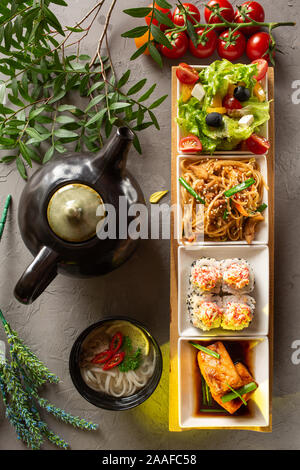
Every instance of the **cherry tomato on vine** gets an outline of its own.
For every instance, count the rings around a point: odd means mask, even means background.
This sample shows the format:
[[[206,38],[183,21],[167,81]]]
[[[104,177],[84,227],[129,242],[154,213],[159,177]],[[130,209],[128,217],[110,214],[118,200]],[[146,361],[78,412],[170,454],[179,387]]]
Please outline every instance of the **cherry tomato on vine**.
[[[155,3],[154,6],[155,8],[159,10],[163,13],[166,14],[172,21],[172,14],[170,10],[170,9],[163,8],[161,7]],[[167,26],[163,24],[159,24],[158,20],[154,17],[153,16],[152,23],[153,24],[160,27],[161,30],[164,31],[167,29]],[[145,18],[145,20],[148,26],[150,25],[152,13],[151,11]],[[152,3],[147,6],[150,8],[152,8],[153,4]]]
[[[195,31],[199,37],[203,39],[203,42],[199,42],[197,48],[194,45],[190,38],[189,44],[189,48],[191,52],[195,57],[202,58],[207,58],[211,56],[214,52],[217,46],[218,41],[218,37],[214,30],[207,32],[205,36],[203,36],[204,28],[197,28]]]
[[[181,139],[179,143],[179,148],[181,152],[186,153],[200,152],[202,149],[202,144],[198,137],[193,135],[191,135]]]
[[[231,61],[239,59],[243,54],[245,50],[246,44],[246,40],[244,35],[239,31],[234,32],[232,35],[232,44],[228,44],[230,34],[230,30],[226,30],[219,36],[218,43],[218,53],[220,57]]]
[[[258,135],[253,133],[246,141],[246,144],[249,150],[253,153],[259,155],[266,153],[270,147],[270,144],[268,140]]]
[[[221,8],[225,8],[220,13],[227,21],[232,22],[234,17],[234,10],[232,6],[228,0],[210,0],[207,5],[210,7],[215,7],[219,6]],[[209,8],[205,7],[204,15],[207,23],[212,24],[221,23],[222,21],[219,17],[212,12]]]
[[[171,59],[177,59],[183,56],[186,52],[188,48],[189,41],[187,35],[183,32],[177,32],[173,33],[166,33],[165,35],[169,40],[172,46],[172,50],[163,45],[160,45],[160,49],[162,54],[167,57]]]
[[[224,108],[226,108],[226,110],[232,110],[241,109],[242,107],[241,103],[233,96],[228,94],[228,95],[225,96],[222,103]]]
[[[179,81],[182,83],[190,85],[195,84],[199,79],[199,75],[192,67],[185,63],[180,63],[176,70],[176,75]]]
[[[200,21],[200,13],[197,7],[190,3],[183,3],[182,5],[190,12],[194,14],[188,16],[188,20],[192,23],[199,23]],[[178,26],[184,26],[185,24],[184,17],[182,14],[182,12],[178,6],[174,11],[172,19],[174,24]]]
[[[244,16],[246,14],[250,18],[258,22],[264,22],[265,17],[265,13],[263,8],[258,2],[254,1],[245,1],[241,6],[241,11],[237,10],[235,14],[234,21],[237,23],[246,23],[250,21]],[[246,35],[251,35],[258,31],[259,27],[255,26],[251,27],[243,27],[242,32]]]
[[[251,36],[247,42],[246,53],[250,60],[255,60],[261,58],[263,58],[268,61],[270,60],[269,54],[267,53],[269,48],[271,44],[271,40],[270,35],[266,32],[259,32]],[[275,55],[275,51],[273,51],[273,56]]]
[[[258,72],[256,76],[253,77],[258,81],[262,80],[265,76],[268,70],[268,63],[266,59],[261,58],[253,61],[252,60],[252,64],[256,63],[258,70]]]

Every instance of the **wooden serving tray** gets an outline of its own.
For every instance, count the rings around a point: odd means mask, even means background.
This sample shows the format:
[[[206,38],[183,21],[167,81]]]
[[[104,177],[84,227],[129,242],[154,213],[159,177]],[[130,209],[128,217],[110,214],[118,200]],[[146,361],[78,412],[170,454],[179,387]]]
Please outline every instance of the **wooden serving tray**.
[[[269,426],[265,427],[218,427],[218,429],[235,429],[250,430],[262,432],[272,432],[272,395],[273,373],[274,305],[274,170],[275,148],[274,121],[274,69],[269,67],[268,74],[268,98],[271,102],[270,109],[269,132],[269,140],[271,145],[267,156],[268,178],[269,192],[268,196],[269,224],[269,257],[270,261],[269,270],[269,336],[269,365],[270,369],[269,380]],[[184,431],[179,425],[178,375],[178,291],[178,244],[175,235],[175,223],[173,214],[172,212],[171,227],[170,270],[170,366],[169,389],[169,430],[175,432]],[[178,141],[176,120],[177,112],[177,86],[176,67],[172,67],[172,109],[171,118],[172,140],[171,167],[171,205],[176,204],[177,200],[177,139]],[[221,157],[221,155],[217,155],[216,158]]]

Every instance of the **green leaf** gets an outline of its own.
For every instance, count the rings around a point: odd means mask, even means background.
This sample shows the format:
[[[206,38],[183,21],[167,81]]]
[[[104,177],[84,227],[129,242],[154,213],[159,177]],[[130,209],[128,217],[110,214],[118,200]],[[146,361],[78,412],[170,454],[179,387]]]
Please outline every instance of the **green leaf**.
[[[29,120],[32,120],[40,114],[45,110],[45,107],[43,106],[38,108],[37,108],[30,111],[29,116]]]
[[[121,88],[128,82],[131,72],[130,70],[127,70],[123,75],[119,81],[118,80],[117,87],[118,89]]]
[[[49,24],[55,28],[62,36],[65,36],[65,34],[61,25],[59,21],[52,11],[44,5],[43,10],[43,12]]]
[[[172,4],[171,6],[166,0],[158,0],[154,3],[157,3],[155,4],[161,7],[161,8],[170,9],[172,8]]]
[[[72,112],[76,110],[76,106],[72,105],[64,104],[65,105],[61,105],[57,108],[59,112],[69,111]]]
[[[127,93],[128,96],[132,95],[138,92],[143,88],[147,81],[147,79],[142,79],[130,88]]]
[[[1,83],[0,86],[0,103],[3,104],[4,104],[6,96],[6,87],[5,83]]]
[[[160,127],[155,115],[154,114],[152,111],[148,110],[149,114],[154,125],[159,131],[160,129]]]
[[[160,29],[159,27],[153,24],[151,24],[151,32],[154,38],[158,43],[163,45],[169,49],[172,49],[173,47],[172,45],[166,36]]]
[[[110,110],[115,111],[125,110],[123,109],[131,106],[131,103],[121,102],[115,102],[117,103],[112,103],[110,106]]]
[[[163,103],[168,96],[169,95],[165,95],[163,96],[154,102],[149,106],[149,109],[153,109],[159,106]]]
[[[102,101],[105,97],[104,93],[103,95],[98,95],[90,101],[90,102],[85,110],[85,114],[86,113],[92,108]]]
[[[158,65],[162,68],[163,66],[162,58],[160,54],[155,46],[151,41],[149,44],[148,42],[148,46],[151,57],[156,61]]]
[[[156,87],[156,84],[153,84],[146,93],[141,96],[138,100],[140,102],[142,102],[148,99],[151,95]]]
[[[139,26],[121,34],[122,37],[127,38],[135,38],[140,37],[147,33],[148,29],[148,26]]]
[[[16,160],[16,165],[19,172],[23,179],[27,180],[27,174],[25,166],[23,162],[20,157],[17,157]]]
[[[53,96],[53,98],[48,101],[48,104],[52,104],[60,100],[66,95],[66,91],[64,90],[60,90],[62,91],[58,93],[59,94]]]
[[[61,129],[57,129],[54,131],[54,135],[59,138],[69,138],[78,137],[78,135],[74,132],[65,129],[59,128]]]
[[[99,82],[94,83],[89,90],[87,94],[88,96],[96,90],[100,91],[105,87],[105,83],[103,81],[99,81]]]
[[[133,144],[135,148],[139,154],[142,154],[142,150],[139,139],[138,138],[136,134],[135,135],[133,140]]]
[[[22,108],[23,106],[24,108],[24,104],[21,100],[10,94],[8,94],[8,97],[11,103],[17,106]]]
[[[193,44],[197,49],[198,45],[198,37],[195,31],[194,27],[191,22],[192,21],[187,21],[186,23],[187,31],[189,36],[192,41]]]
[[[86,123],[85,127],[89,127],[90,126],[94,123],[97,122],[99,126],[100,127],[101,127],[103,120],[104,117],[107,112],[107,108],[105,108],[103,109],[97,113]]]
[[[68,6],[68,4],[63,0],[50,0],[50,3],[52,3],[63,6]]]
[[[130,16],[137,18],[143,18],[152,12],[152,8],[148,7],[137,7],[139,8],[134,8],[123,10],[124,13]]]
[[[49,148],[45,154],[43,159],[42,162],[44,165],[47,162],[53,157],[55,149],[54,146],[53,146],[49,147]]]
[[[170,18],[164,13],[156,8],[154,10],[154,15],[160,24],[163,24],[169,27],[169,28],[173,28],[174,26],[174,24]]]
[[[20,140],[19,145],[20,151],[22,155],[25,160],[29,165],[31,168],[32,166],[32,164],[30,154],[28,153],[26,145],[21,141]]]
[[[75,118],[70,116],[61,115],[57,117],[56,122],[62,124],[67,124],[75,122]]]

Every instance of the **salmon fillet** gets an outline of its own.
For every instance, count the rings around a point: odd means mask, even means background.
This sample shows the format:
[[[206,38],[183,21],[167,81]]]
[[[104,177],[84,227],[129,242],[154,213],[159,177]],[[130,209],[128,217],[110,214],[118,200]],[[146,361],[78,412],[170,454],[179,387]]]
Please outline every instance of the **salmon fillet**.
[[[241,399],[237,398],[226,403],[222,403],[222,397],[231,391],[229,385],[233,388],[237,389],[249,383],[255,381],[246,367],[241,362],[234,365],[225,347],[222,342],[217,342],[207,347],[210,349],[215,351],[220,355],[220,359],[215,358],[199,350],[197,357],[200,370],[210,390],[213,399],[222,407],[231,414],[235,413],[242,405],[243,403]],[[245,401],[249,400],[253,392],[243,395]]]
[[[204,378],[212,393],[218,394],[221,393],[222,395],[230,391],[228,384],[233,388],[238,388],[242,386],[242,381],[223,343],[219,341],[208,346],[208,349],[216,352],[220,355],[220,359],[215,358],[206,353],[199,351],[197,356],[199,367]]]

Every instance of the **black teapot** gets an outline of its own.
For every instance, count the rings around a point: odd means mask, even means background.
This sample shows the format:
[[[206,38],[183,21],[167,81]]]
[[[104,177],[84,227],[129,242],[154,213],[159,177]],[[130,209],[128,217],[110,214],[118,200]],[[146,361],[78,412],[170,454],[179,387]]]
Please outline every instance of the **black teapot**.
[[[55,159],[34,173],[26,185],[21,196],[18,213],[19,228],[24,242],[35,258],[16,285],[14,294],[19,301],[26,304],[33,302],[46,288],[59,273],[77,277],[91,277],[105,274],[120,266],[133,254],[138,242],[127,235],[119,238],[120,196],[123,201],[122,211],[127,211],[132,204],[144,203],[144,197],[138,184],[126,169],[127,155],[134,136],[131,130],[126,127],[120,127],[98,154],[75,154]],[[99,233],[104,230],[108,206],[115,208],[116,237],[99,237]],[[128,216],[126,220],[128,225],[136,217]]]

